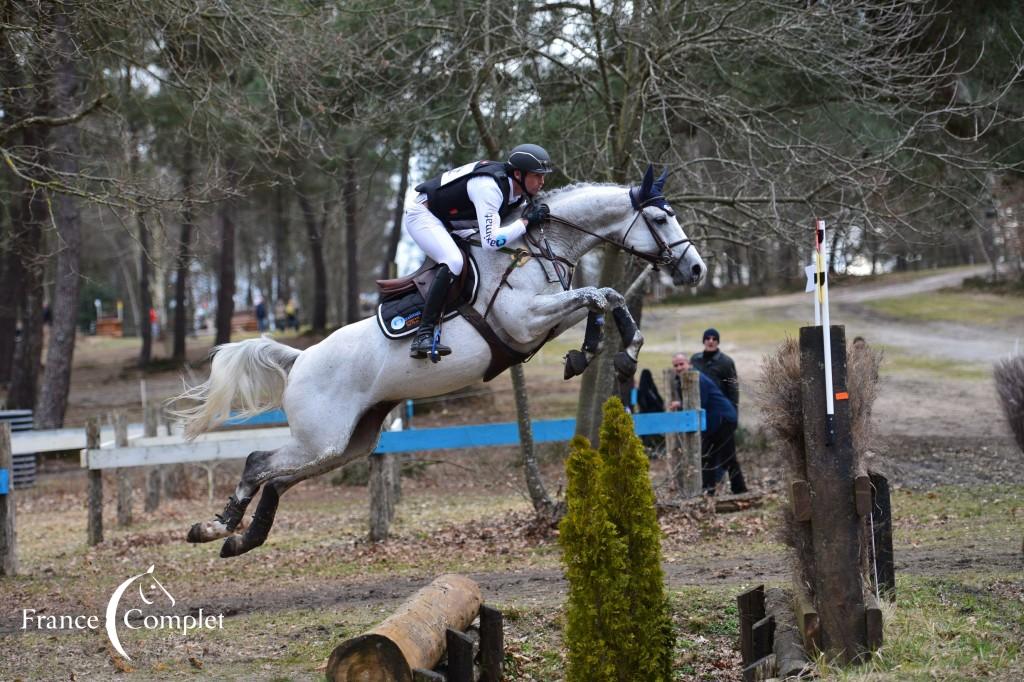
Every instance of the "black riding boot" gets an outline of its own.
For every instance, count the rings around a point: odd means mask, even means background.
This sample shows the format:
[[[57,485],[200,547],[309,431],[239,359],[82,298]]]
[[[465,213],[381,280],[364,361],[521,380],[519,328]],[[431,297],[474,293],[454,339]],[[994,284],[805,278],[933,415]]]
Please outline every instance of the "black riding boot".
[[[441,318],[443,309],[451,284],[457,279],[451,274],[449,268],[446,264],[441,264],[438,269],[437,274],[428,291],[420,324],[415,334],[410,350],[410,357],[419,359],[427,357],[433,346],[434,331]],[[451,348],[438,343],[436,350],[439,356],[445,356],[451,354]]]

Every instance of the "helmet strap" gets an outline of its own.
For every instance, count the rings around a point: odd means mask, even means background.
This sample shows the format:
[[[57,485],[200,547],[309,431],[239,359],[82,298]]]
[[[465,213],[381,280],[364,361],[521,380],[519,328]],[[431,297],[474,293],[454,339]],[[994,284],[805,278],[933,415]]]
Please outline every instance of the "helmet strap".
[[[510,178],[519,186],[522,191],[523,195],[531,199],[532,200],[533,196],[526,188],[523,179],[525,172],[520,169],[512,167]],[[518,171],[519,177],[516,174]]]

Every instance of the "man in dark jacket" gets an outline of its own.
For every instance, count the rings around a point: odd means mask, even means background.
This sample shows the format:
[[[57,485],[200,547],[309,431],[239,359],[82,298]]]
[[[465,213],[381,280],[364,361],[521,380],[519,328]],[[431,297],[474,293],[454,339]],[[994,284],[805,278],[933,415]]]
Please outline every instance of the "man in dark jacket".
[[[732,494],[739,494],[747,492],[744,478],[737,459],[734,436],[737,426],[738,412],[733,404],[709,376],[701,372],[699,376],[700,404],[706,415],[706,430],[701,433],[702,471],[702,487],[704,494],[714,495],[719,470],[728,472]],[[680,380],[678,375],[691,370],[691,363],[683,353],[673,356],[673,368],[676,373],[676,393],[681,393],[678,384]],[[679,401],[672,401],[671,408],[675,410],[680,408]]]
[[[719,349],[720,338],[719,333],[715,328],[709,328],[704,332],[703,339],[704,351],[693,355],[690,359],[693,368],[712,379],[718,388],[723,392],[733,405],[738,408],[739,397],[737,372],[733,360]]]

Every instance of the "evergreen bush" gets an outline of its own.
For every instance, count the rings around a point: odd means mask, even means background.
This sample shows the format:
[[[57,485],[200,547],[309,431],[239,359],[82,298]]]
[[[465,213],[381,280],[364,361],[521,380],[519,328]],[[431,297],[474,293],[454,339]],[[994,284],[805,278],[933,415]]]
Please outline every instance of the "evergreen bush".
[[[631,420],[617,397],[605,402],[600,441],[600,452],[595,452],[584,437],[573,439],[568,463],[567,514],[562,522],[560,540],[570,588],[567,615],[568,681],[657,682],[670,680],[674,638],[661,568],[660,533],[648,471],[648,462]]]

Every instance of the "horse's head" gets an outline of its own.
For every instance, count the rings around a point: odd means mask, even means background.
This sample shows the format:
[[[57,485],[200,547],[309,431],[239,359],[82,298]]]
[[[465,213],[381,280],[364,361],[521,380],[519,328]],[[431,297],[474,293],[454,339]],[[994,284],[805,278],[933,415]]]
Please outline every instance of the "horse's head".
[[[675,285],[697,285],[708,269],[696,249],[681,227],[663,192],[668,173],[667,169],[655,181],[653,166],[649,165],[640,186],[630,189],[630,198],[637,214],[623,238],[623,243],[636,254],[649,254],[648,260],[668,266]]]

